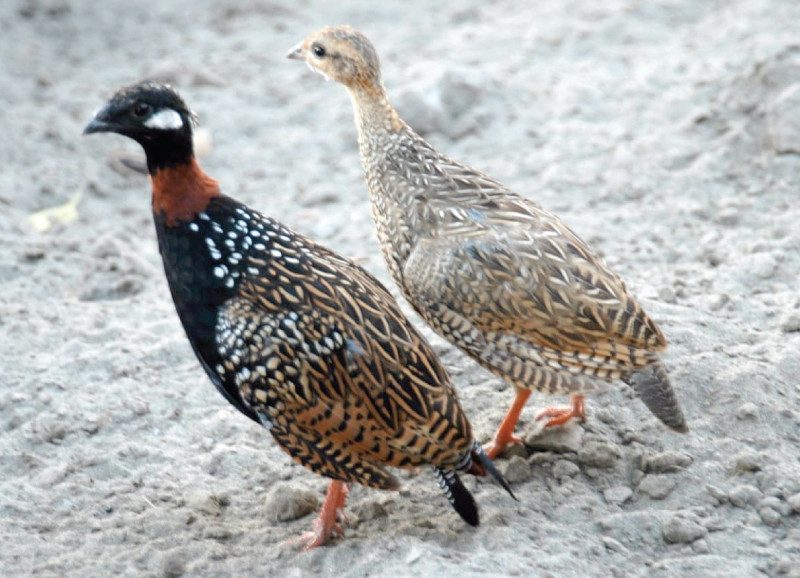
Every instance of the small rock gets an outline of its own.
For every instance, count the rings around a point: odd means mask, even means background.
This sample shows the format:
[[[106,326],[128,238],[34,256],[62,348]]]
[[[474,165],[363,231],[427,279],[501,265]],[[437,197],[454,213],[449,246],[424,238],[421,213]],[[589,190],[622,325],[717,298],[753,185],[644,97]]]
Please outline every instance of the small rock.
[[[217,496],[208,492],[195,492],[186,496],[185,501],[186,505],[193,510],[209,516],[220,516],[222,511],[222,507]]]
[[[663,287],[658,290],[658,300],[665,303],[674,304],[677,302],[677,298],[676,291],[671,287]]]
[[[748,265],[747,266],[749,273],[763,280],[769,279],[773,277],[778,267],[778,263],[772,254],[762,252],[752,256]]]
[[[185,573],[185,556],[180,552],[171,552],[166,554],[162,561],[161,570],[161,574],[162,578],[177,578],[181,576]]]
[[[540,452],[532,453],[528,458],[528,463],[533,467],[538,466],[544,464],[550,464],[556,462],[559,458],[552,452],[546,452]]]
[[[594,411],[594,417],[600,421],[607,424],[612,424],[617,421],[615,417],[608,409],[604,408],[599,408]]]
[[[317,499],[316,494],[310,491],[297,488],[285,483],[275,484],[267,496],[265,503],[268,517],[274,522],[282,522],[298,519],[316,510],[317,506]]]
[[[664,540],[669,543],[690,543],[707,535],[707,530],[700,523],[695,515],[678,513],[674,515],[664,524],[663,531]]]
[[[749,472],[756,472],[761,470],[764,456],[760,453],[751,451],[744,451],[733,457],[733,467],[736,473]]]
[[[789,576],[795,578],[799,576],[797,560],[786,557],[778,560],[772,567],[772,575],[781,576]]]
[[[507,481],[512,484],[524,482],[528,480],[532,477],[531,466],[525,458],[518,456],[513,456],[508,462],[505,468],[504,475]]]
[[[382,504],[376,500],[363,500],[354,510],[354,514],[357,516],[359,520],[370,520],[385,517],[388,515],[387,511],[383,504]]]
[[[800,332],[800,314],[793,313],[782,323],[781,328],[782,332],[787,333],[791,333]]]
[[[591,467],[600,468],[610,468],[614,466],[620,454],[618,448],[610,443],[602,442],[589,442],[578,451],[578,461],[583,464]]]
[[[755,404],[751,402],[747,402],[742,405],[737,409],[736,414],[737,419],[742,420],[755,419],[758,415],[758,408]]]
[[[709,545],[705,539],[701,538],[692,543],[692,550],[699,554],[708,554],[710,551]]]
[[[660,474],[648,474],[643,478],[638,487],[639,492],[646,495],[652,499],[659,500],[666,498],[677,486],[677,480],[672,476]]]
[[[539,451],[550,451],[558,453],[563,453],[578,452],[581,447],[584,430],[581,427],[570,426],[558,428],[548,428],[540,433],[534,433],[527,436],[525,440],[525,445],[534,450]]]
[[[416,546],[412,546],[408,553],[405,557],[404,561],[406,565],[411,565],[422,557],[426,553]]]
[[[672,451],[666,451],[654,455],[647,458],[645,464],[645,472],[665,473],[676,472],[683,470],[693,462],[693,457],[682,452]]]
[[[787,502],[791,508],[794,513],[800,514],[800,493],[796,493],[788,498]]]
[[[740,221],[740,215],[738,210],[733,207],[728,207],[719,211],[713,219],[715,223],[724,226],[736,226]]]
[[[610,537],[602,537],[602,542],[607,549],[614,552],[627,553],[630,551],[618,541]]]
[[[740,508],[744,508],[757,502],[764,496],[759,489],[751,485],[741,485],[734,488],[729,492],[728,497],[731,503],[735,506]]]
[[[765,524],[769,526],[777,526],[781,521],[782,517],[780,512],[776,510],[771,507],[760,507],[758,511],[759,515]]]
[[[576,476],[580,472],[580,468],[573,462],[566,460],[558,460],[553,467],[553,476],[560,480]]]
[[[203,531],[203,537],[208,539],[223,540],[228,540],[234,536],[234,532],[229,528],[225,526],[219,525],[212,525],[207,527]]]
[[[620,504],[626,502],[632,496],[633,492],[631,488],[626,486],[617,486],[604,490],[603,495],[607,503]]]
[[[724,491],[717,487],[707,483],[706,487],[706,491],[714,498],[720,502],[726,502],[728,499],[728,495]]]

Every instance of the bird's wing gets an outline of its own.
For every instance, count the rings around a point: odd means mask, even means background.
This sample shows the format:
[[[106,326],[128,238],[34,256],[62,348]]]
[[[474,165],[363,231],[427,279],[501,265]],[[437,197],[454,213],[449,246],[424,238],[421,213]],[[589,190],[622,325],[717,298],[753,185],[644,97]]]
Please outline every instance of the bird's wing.
[[[411,327],[388,292],[365,271],[321,247],[295,238],[298,252],[292,257],[261,262],[256,254],[247,257],[267,275],[242,281],[240,295],[225,306],[219,315],[218,334],[228,377],[233,376],[245,403],[252,406],[272,428],[272,432],[296,460],[327,476],[383,487],[394,487],[378,464],[406,467],[427,463],[450,466],[470,448],[471,431],[444,372],[426,342]]]
[[[433,232],[414,247],[404,267],[404,287],[412,300],[443,303],[483,332],[509,333],[542,347],[613,356],[617,347],[657,352],[665,346],[664,336],[628,293],[622,281],[568,228],[550,213],[506,190],[494,190],[485,185],[479,195],[472,191],[468,208],[448,202],[448,198],[434,198],[429,201],[427,220],[434,223]]]

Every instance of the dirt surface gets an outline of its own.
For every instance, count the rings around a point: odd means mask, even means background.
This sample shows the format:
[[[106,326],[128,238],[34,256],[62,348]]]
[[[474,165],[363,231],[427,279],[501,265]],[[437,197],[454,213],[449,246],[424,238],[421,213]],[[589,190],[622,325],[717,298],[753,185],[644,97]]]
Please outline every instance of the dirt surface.
[[[3,575],[69,576],[388,575],[528,576],[800,576],[800,35],[800,3],[792,1],[517,2],[389,3],[303,1],[284,5],[264,1],[110,2],[42,0],[3,2],[0,11],[0,99],[4,129],[0,135],[0,340],[0,567]],[[665,357],[692,431],[684,437],[667,431],[622,385],[587,400],[588,422],[529,439],[498,462],[513,482],[517,504],[492,483],[466,480],[481,505],[482,525],[468,529],[447,505],[429,472],[406,476],[399,494],[353,488],[345,539],[306,554],[283,542],[308,529],[327,482],[292,463],[264,431],[238,414],[218,395],[193,357],[169,298],[151,222],[148,181],[119,167],[117,150],[137,152],[135,144],[113,135],[81,139],[81,129],[117,87],[150,76],[176,84],[214,140],[202,163],[229,194],[351,257],[388,282],[375,240],[347,92],[283,57],[290,47],[322,24],[352,24],[372,38],[382,58],[386,87],[404,118],[446,154],[480,168],[560,215],[620,273],[672,343]],[[478,434],[487,440],[512,400],[512,390],[425,329],[447,366]],[[66,203],[77,194],[77,218],[38,233],[28,218],[33,212]],[[534,396],[521,421],[521,433],[531,428],[534,407],[561,401]]]

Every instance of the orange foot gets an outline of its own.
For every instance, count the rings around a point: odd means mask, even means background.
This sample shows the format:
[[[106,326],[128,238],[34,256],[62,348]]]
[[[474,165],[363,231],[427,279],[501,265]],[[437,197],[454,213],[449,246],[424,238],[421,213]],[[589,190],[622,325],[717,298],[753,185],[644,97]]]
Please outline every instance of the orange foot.
[[[341,536],[345,532],[339,522],[344,523],[345,517],[343,509],[350,489],[349,484],[339,481],[331,481],[322,507],[319,515],[312,524],[312,530],[298,537],[288,540],[285,544],[303,543],[305,551],[327,544],[334,534]]]
[[[504,452],[507,446],[514,443],[522,443],[521,439],[513,435],[513,433],[524,405],[531,394],[531,390],[518,389],[513,403],[496,433],[492,442],[484,446],[484,450],[489,458],[493,460]]]
[[[548,407],[541,410],[535,416],[535,421],[540,421],[545,418],[552,418],[543,426],[546,428],[564,424],[573,418],[577,418],[582,422],[586,420],[585,413],[585,403],[583,395],[572,395],[570,398],[570,405],[565,407]]]

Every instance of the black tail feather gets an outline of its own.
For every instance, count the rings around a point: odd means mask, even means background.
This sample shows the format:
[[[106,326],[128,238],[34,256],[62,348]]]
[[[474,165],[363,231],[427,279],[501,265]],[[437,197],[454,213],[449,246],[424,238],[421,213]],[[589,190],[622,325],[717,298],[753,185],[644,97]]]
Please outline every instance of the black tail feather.
[[[637,372],[622,376],[622,380],[631,386],[651,412],[669,428],[680,433],[688,433],[688,426],[664,366],[659,361]]]
[[[492,461],[485,452],[482,447],[478,442],[474,442],[472,453],[472,458],[477,460],[485,469],[508,493],[514,500],[519,501],[516,497],[511,489],[509,484],[502,474],[497,469]]]
[[[434,466],[433,469],[438,482],[453,507],[465,522],[473,526],[479,526],[479,517],[478,508],[473,496],[463,484],[457,474],[454,470],[447,470]]]

